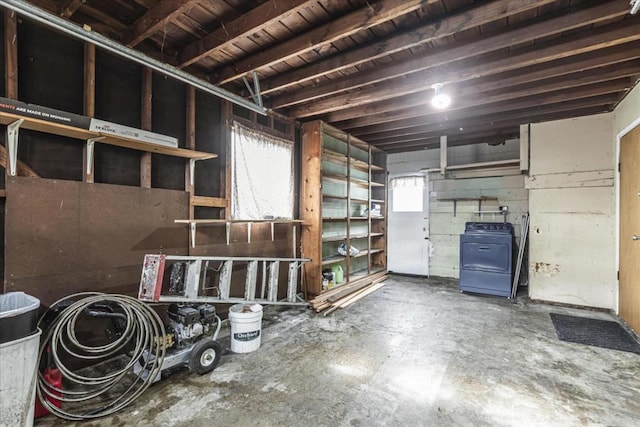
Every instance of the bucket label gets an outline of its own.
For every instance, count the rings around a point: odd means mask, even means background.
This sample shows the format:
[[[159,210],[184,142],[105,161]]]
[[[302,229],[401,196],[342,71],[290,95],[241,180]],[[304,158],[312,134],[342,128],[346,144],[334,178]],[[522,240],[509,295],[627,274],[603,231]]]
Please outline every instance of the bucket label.
[[[258,338],[260,335],[260,330],[255,331],[238,333],[234,333],[234,339],[238,341],[251,341]]]

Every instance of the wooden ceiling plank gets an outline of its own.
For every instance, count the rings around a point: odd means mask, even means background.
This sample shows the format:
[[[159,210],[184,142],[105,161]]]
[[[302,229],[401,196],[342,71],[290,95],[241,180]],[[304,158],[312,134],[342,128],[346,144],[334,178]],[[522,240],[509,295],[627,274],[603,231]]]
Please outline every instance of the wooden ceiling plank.
[[[480,138],[494,137],[505,134],[505,130],[497,131],[492,129],[481,132],[476,132],[454,133],[455,128],[447,133],[447,142],[473,139]],[[424,143],[425,140],[434,139],[439,139],[440,135],[435,135],[431,132],[430,134],[420,135],[415,135],[407,138],[385,143],[379,141],[375,143],[376,146],[383,149],[386,147],[391,147],[400,144],[408,144],[413,142],[420,143]],[[515,128],[510,132],[506,132],[508,134],[515,132]]]
[[[534,114],[543,109],[549,113],[567,111],[610,104],[616,102],[619,93],[615,92],[607,94],[591,96],[583,98],[563,100],[541,105],[538,99],[517,100],[513,102],[507,102],[486,108],[476,108],[457,114],[449,116],[448,120],[429,123],[415,128],[407,128],[401,135],[394,132],[381,133],[367,135],[367,141],[382,145],[396,141],[429,137],[444,131],[450,134],[454,131],[457,133],[461,127],[466,133],[478,127],[501,120],[526,119],[529,115]]]
[[[489,122],[484,123],[476,126],[465,128],[465,133],[472,134],[476,132],[487,132],[491,130],[498,134],[507,131],[512,127],[527,123],[534,123],[543,121],[556,120],[560,118],[576,117],[610,111],[614,102],[607,104],[600,104],[591,107],[576,109],[569,109],[553,112],[549,112],[543,108],[533,113],[506,120]],[[403,143],[401,140],[394,144],[380,145],[376,143],[367,141],[376,147],[386,151],[393,148],[421,145],[417,142]],[[444,135],[451,136],[452,141],[456,139],[456,135],[461,136],[456,129],[444,129],[441,131],[425,136],[424,141]]]
[[[623,24],[604,27],[600,30],[589,32],[587,36],[573,37],[553,43],[544,48],[533,50],[520,54],[507,54],[501,59],[477,64],[473,67],[469,68],[451,65],[429,70],[422,76],[421,85],[414,83],[408,84],[400,91],[388,92],[383,84],[379,87],[373,87],[347,94],[339,95],[309,103],[289,111],[290,116],[296,118],[309,117],[397,97],[419,91],[436,83],[443,82],[448,84],[465,81],[475,78],[496,74],[524,67],[547,62],[634,41],[640,39],[640,34],[637,21],[626,20]]]
[[[139,18],[124,32],[122,40],[124,44],[131,47],[135,46],[159,30],[185,11],[189,7],[194,6],[198,0],[163,0],[145,13]]]
[[[513,31],[509,31],[474,42],[469,42],[437,49],[430,54],[408,61],[374,69],[357,75],[335,80],[329,83],[316,86],[279,96],[271,100],[270,105],[276,109],[290,106],[382,81],[404,76],[459,60],[508,47],[515,43],[536,39],[545,35],[554,34],[574,28],[582,27],[586,25],[616,16],[624,16],[628,11],[628,5],[625,0],[615,0],[572,13],[533,24]]]
[[[324,25],[315,28],[307,32],[235,63],[222,68],[218,73],[217,84],[222,84],[230,82],[243,76],[247,73],[286,60],[291,57],[302,54],[310,50],[317,49],[334,41],[411,12],[439,0],[380,0],[334,20]]]
[[[466,145],[470,145],[480,143],[488,143],[495,142],[503,143],[508,139],[519,139],[519,125],[510,124],[504,128],[498,129],[481,134],[477,134],[447,135],[447,147]],[[414,140],[400,141],[396,144],[388,146],[383,146],[375,145],[375,147],[383,150],[389,152],[401,149],[404,151],[408,151],[432,148],[439,148],[439,144],[440,136],[435,137],[432,136]]]
[[[291,0],[287,2],[281,1],[269,0],[229,23],[225,24],[218,29],[208,34],[202,38],[186,46],[181,52],[179,57],[180,67],[184,68],[198,61],[204,57],[209,55],[214,51],[226,48],[231,43],[237,39],[262,30],[267,27],[296,13],[303,8],[308,7],[310,3],[314,3],[317,0]]]
[[[529,98],[519,100],[516,98],[509,100],[508,107],[512,109],[531,107],[538,105],[550,104],[601,95],[622,92],[628,89],[631,85],[630,78],[622,78],[615,80],[586,86],[577,90],[573,88],[556,91],[555,93],[529,97]],[[438,122],[436,118],[438,114],[431,111],[420,116],[368,127],[353,131],[354,135],[367,139],[364,135],[379,134],[383,132],[401,131],[405,133],[407,128],[428,126],[432,125],[437,127],[442,125],[442,121]],[[490,105],[488,101],[486,104],[472,106],[478,108],[482,105]],[[501,101],[507,105],[506,100]],[[492,107],[486,107],[488,111]]]
[[[87,0],[68,0],[61,3],[59,7],[59,16],[66,18],[70,18]]]
[[[327,59],[262,82],[262,91],[265,95],[272,92],[283,89],[295,84],[315,79],[321,76],[408,49],[428,43],[435,39],[452,35],[458,32],[497,20],[504,19],[513,14],[548,3],[554,2],[556,0],[542,0],[538,1],[522,0],[503,0],[485,3],[479,6],[439,20],[420,27],[394,34],[383,39],[353,50],[333,56]]]
[[[640,45],[636,46],[621,45],[598,51],[591,52],[574,57],[565,58],[548,63],[539,64],[499,75],[491,80],[483,82],[487,91],[545,79],[556,76],[560,76],[576,72],[589,70],[640,58]],[[339,127],[347,124],[338,124],[345,121],[424,104],[424,98],[432,89],[428,89],[398,98],[354,108],[343,110],[329,114],[323,119],[327,122],[332,123]],[[404,81],[387,82],[388,89],[396,91],[395,85],[405,85]]]
[[[551,74],[547,79],[527,84],[526,87],[514,90],[513,87],[522,85],[521,80],[514,78],[502,82],[502,86],[505,90],[498,94],[489,95],[485,94],[492,90],[499,81],[479,82],[474,81],[454,95],[457,100],[447,111],[453,111],[479,105],[550,92],[608,81],[640,74],[640,60],[599,68],[587,73],[581,71],[556,78]],[[434,112],[438,111],[430,106],[430,93],[418,98],[401,109],[373,115],[368,115],[340,123],[337,127],[352,132],[354,128],[358,128],[420,116],[425,107]]]

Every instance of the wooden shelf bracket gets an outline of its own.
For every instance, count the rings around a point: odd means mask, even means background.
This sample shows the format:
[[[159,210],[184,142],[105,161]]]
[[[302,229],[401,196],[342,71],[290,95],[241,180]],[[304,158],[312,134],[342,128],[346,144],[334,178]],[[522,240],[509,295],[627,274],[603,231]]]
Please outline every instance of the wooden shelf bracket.
[[[297,252],[295,246],[297,235],[297,229],[296,224],[303,222],[300,220],[214,220],[186,220],[178,219],[173,222],[178,223],[188,224],[190,233],[191,247],[195,249],[197,224],[206,224],[213,225],[225,223],[226,233],[226,244],[230,245],[230,239],[231,225],[234,223],[243,223],[247,224],[247,243],[251,243],[252,226],[254,222],[262,223],[267,222],[270,224],[271,232],[271,241],[275,240],[275,223],[283,223],[292,224],[292,235],[293,255],[295,258]]]

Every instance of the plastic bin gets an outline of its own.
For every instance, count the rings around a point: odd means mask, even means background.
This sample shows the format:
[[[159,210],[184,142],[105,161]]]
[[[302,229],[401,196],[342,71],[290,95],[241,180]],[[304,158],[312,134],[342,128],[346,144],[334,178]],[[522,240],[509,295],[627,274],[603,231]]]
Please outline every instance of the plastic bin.
[[[38,299],[23,292],[10,292],[5,294],[0,295],[0,344],[16,340],[34,334],[37,330],[37,326],[38,310],[41,302]]]
[[[36,333],[10,342],[0,344],[0,415],[0,426],[12,426],[29,427],[33,425],[37,377],[37,361],[41,331],[37,328]]]

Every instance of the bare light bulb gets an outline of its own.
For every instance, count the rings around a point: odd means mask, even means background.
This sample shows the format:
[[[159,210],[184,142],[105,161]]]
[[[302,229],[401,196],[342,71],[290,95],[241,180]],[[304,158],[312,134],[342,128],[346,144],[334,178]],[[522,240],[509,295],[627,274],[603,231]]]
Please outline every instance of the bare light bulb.
[[[451,97],[445,93],[441,93],[440,90],[444,85],[442,83],[438,83],[431,86],[435,90],[435,94],[431,100],[431,104],[434,108],[439,109],[444,109],[448,107],[451,103]]]

